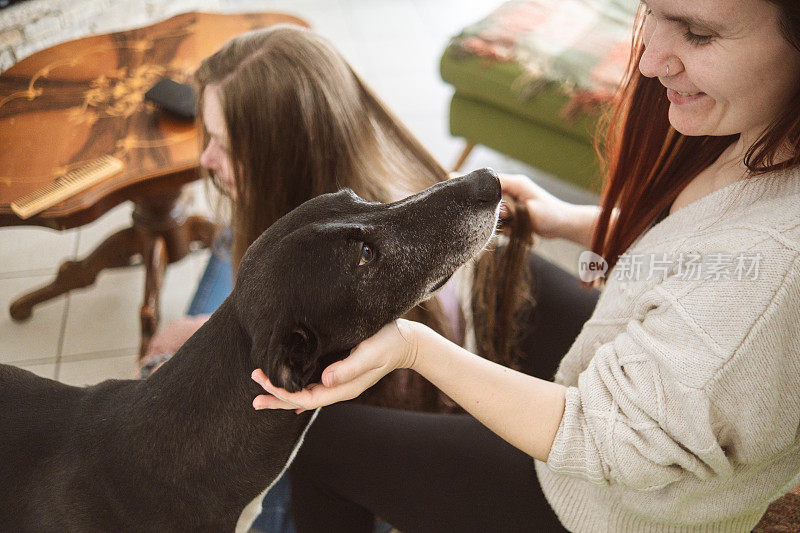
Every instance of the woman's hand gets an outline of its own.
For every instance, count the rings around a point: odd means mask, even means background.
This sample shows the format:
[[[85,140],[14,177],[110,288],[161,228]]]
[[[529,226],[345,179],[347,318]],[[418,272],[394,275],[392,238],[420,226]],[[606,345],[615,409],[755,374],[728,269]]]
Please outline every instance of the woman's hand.
[[[358,345],[347,358],[329,365],[322,373],[322,383],[313,384],[300,391],[292,393],[272,385],[261,369],[256,369],[251,376],[269,394],[257,396],[253,401],[253,408],[258,409],[294,409],[297,413],[338,402],[353,399],[377,382],[388,373],[398,368],[413,368],[418,353],[419,331],[426,326],[418,323],[402,319],[398,319],[388,324],[375,334]]]
[[[560,199],[551,194],[524,175],[499,174],[503,194],[512,198],[517,201],[526,203],[531,220],[534,233],[548,239],[557,238],[566,238],[567,232],[566,227],[569,220],[569,214],[574,205]]]

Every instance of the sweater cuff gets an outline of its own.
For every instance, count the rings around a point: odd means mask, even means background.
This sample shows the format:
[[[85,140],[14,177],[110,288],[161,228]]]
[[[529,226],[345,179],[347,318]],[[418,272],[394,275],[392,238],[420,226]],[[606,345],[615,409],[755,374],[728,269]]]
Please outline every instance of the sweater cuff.
[[[581,478],[595,484],[607,485],[608,481],[603,472],[603,467],[596,454],[590,452],[587,432],[590,427],[586,425],[580,391],[577,387],[568,387],[566,391],[565,411],[553,443],[546,465],[554,472]]]

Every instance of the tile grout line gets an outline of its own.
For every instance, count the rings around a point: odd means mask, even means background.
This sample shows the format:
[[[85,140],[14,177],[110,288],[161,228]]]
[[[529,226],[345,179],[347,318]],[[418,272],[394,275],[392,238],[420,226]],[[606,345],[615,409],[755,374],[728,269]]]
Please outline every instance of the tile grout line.
[[[62,356],[64,344],[67,322],[71,299],[71,291],[68,291],[65,295],[65,303],[61,321],[55,366],[54,379],[59,382]],[[78,230],[74,243],[72,256],[70,260],[75,261],[77,258],[82,232]]]
[[[137,353],[137,347],[132,346],[113,349],[115,350],[102,350],[65,355],[61,357],[61,364],[67,364],[75,362],[92,361],[98,361],[106,359],[111,359],[121,357],[130,356]]]
[[[37,269],[13,271],[0,273],[0,280],[6,280],[49,276],[53,275],[53,268],[46,269],[42,268],[41,269]]]
[[[59,380],[63,346],[69,309],[70,307],[70,300],[71,296],[68,292],[65,296],[65,302],[64,311],[62,317],[59,335],[57,355],[55,365],[54,379],[57,381]]]

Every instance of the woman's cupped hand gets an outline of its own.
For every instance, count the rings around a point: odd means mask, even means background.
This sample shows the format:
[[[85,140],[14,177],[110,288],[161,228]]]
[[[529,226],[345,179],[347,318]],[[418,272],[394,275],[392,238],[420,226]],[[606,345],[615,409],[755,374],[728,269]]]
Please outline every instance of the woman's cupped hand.
[[[312,384],[302,390],[292,393],[273,385],[261,369],[254,370],[250,377],[268,393],[256,396],[252,403],[254,409],[293,409],[297,413],[355,398],[390,372],[398,368],[413,368],[419,351],[419,330],[426,327],[419,323],[402,319],[398,319],[386,325],[374,335],[362,342],[352,350],[349,356],[328,366],[322,373],[321,383]]]

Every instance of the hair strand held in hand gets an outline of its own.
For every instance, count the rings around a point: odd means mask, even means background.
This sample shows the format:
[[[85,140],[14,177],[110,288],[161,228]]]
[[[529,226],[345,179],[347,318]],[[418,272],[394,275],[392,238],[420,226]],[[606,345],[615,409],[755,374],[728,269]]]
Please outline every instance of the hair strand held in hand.
[[[515,369],[519,370],[519,353],[515,342],[518,336],[520,314],[534,304],[531,300],[531,282],[527,259],[532,242],[532,229],[531,220],[525,202],[507,202],[508,216],[503,223],[512,229],[507,243],[491,252],[485,252],[476,263],[473,287],[472,309],[477,352],[482,357]]]

